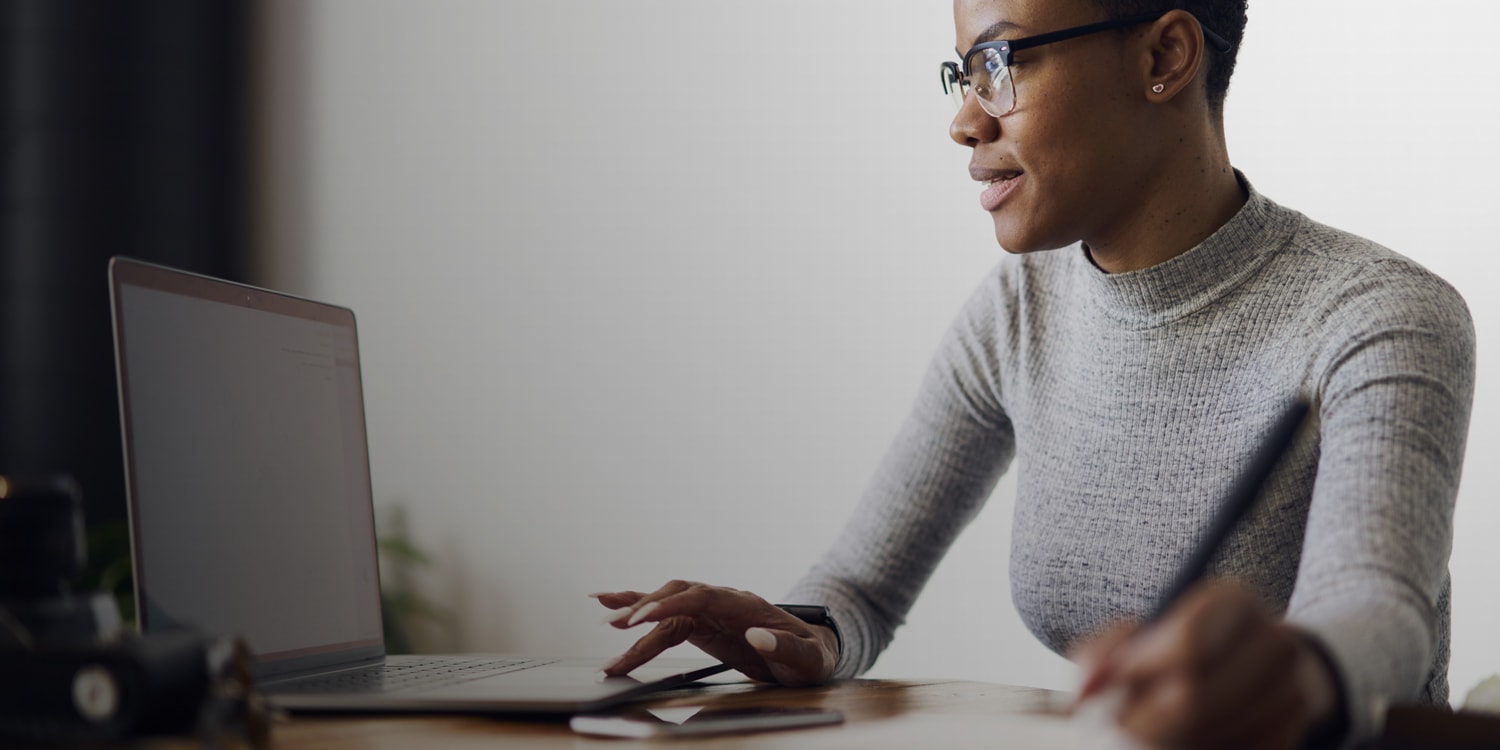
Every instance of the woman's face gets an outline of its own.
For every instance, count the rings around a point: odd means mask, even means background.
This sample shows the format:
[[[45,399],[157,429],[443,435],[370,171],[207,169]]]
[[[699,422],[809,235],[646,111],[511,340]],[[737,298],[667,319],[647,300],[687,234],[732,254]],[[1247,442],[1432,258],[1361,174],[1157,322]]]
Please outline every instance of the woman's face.
[[[971,92],[954,120],[949,133],[954,140],[973,149],[969,173],[981,186],[980,206],[993,216],[997,241],[1007,251],[1019,253],[1064,247],[1080,240],[1103,246],[1125,230],[1154,159],[1145,136],[1145,77],[1149,70],[1138,31],[1097,33],[1014,53],[1011,69],[1015,91],[1015,109],[997,119],[984,112]],[[954,0],[957,48],[961,54],[980,42],[1017,39],[1107,20],[1105,14],[1090,0]]]

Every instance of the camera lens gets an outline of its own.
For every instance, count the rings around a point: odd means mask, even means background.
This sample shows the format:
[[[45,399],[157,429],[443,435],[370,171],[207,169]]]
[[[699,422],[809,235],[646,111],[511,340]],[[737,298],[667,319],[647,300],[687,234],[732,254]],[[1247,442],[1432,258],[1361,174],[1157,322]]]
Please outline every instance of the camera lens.
[[[55,596],[65,591],[69,582],[81,572],[86,561],[80,494],[77,484],[69,477],[32,478],[0,474],[0,600],[32,599]]]

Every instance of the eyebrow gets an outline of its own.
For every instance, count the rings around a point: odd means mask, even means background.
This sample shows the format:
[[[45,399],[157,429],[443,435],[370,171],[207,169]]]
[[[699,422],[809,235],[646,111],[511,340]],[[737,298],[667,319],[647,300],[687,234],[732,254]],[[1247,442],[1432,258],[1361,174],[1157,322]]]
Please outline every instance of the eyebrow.
[[[1003,34],[1022,31],[1023,27],[1018,24],[1008,21],[1002,20],[991,25],[977,36],[972,43],[974,45],[996,40]],[[958,54],[963,55],[962,50]]]

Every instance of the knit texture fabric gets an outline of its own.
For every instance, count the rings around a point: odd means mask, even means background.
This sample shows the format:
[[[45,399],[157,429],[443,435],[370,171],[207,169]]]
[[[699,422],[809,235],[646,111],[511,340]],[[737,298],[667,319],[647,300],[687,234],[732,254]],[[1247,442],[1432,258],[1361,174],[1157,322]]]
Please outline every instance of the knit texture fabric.
[[[1190,252],[1148,269],[1112,275],[1095,268],[1083,247],[1006,257],[973,294],[937,351],[914,406],[846,529],[786,600],[829,605],[843,635],[837,677],[859,675],[875,662],[954,539],[977,513],[1012,461],[1018,474],[1010,568],[1014,604],[1034,636],[1058,653],[1117,619],[1146,617],[1205,531],[1220,502],[1289,399],[1300,396],[1313,405],[1309,423],[1209,571],[1253,586],[1271,607],[1318,639],[1334,663],[1351,712],[1351,742],[1372,736],[1387,701],[1446,702],[1450,607],[1447,562],[1474,382],[1474,332],[1465,303],[1453,288],[1412,261],[1372,242],[1320,225],[1261,196],[1246,185],[1250,199],[1231,221]]]

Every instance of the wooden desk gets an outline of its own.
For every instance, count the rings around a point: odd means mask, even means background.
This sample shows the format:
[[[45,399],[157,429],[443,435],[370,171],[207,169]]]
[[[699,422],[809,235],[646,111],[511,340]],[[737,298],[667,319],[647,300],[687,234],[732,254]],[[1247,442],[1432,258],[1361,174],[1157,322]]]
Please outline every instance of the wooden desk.
[[[671,693],[643,705],[654,707],[713,705],[717,707],[800,706],[837,709],[845,715],[845,725],[689,740],[627,740],[585,737],[572,732],[565,721],[535,721],[467,716],[337,717],[299,716],[274,726],[272,747],[278,750],[418,749],[423,750],[644,750],[665,747],[723,750],[826,750],[836,748],[924,748],[1006,750],[1098,750],[1097,736],[1081,737],[1062,720],[1038,716],[1054,697],[1053,691],[966,681],[852,680],[818,688],[785,688],[743,683],[716,685],[705,690]],[[1496,747],[1500,720],[1456,717],[1411,716],[1388,727],[1387,741],[1370,749],[1472,750]],[[199,746],[189,739],[159,739],[131,745],[130,750],[184,750]]]
[[[962,681],[853,680],[816,688],[781,688],[742,683],[718,685],[688,693],[669,693],[643,706],[802,706],[832,708],[844,713],[845,725],[688,740],[643,741],[585,737],[572,732],[565,721],[534,721],[466,716],[358,717],[296,716],[274,727],[272,747],[278,750],[414,749],[427,750],[555,750],[632,750],[649,747],[705,747],[723,750],[748,748],[871,747],[913,748],[927,743],[912,744],[913,733],[930,740],[933,726],[943,726],[944,736],[932,746],[996,748],[996,737],[986,730],[970,744],[962,733],[969,724],[950,726],[954,717],[969,717],[982,722],[993,722],[1045,707],[1050,691]],[[184,739],[163,739],[132,746],[152,750],[177,750],[197,745]],[[888,744],[869,745],[868,734],[873,730],[892,741]]]

